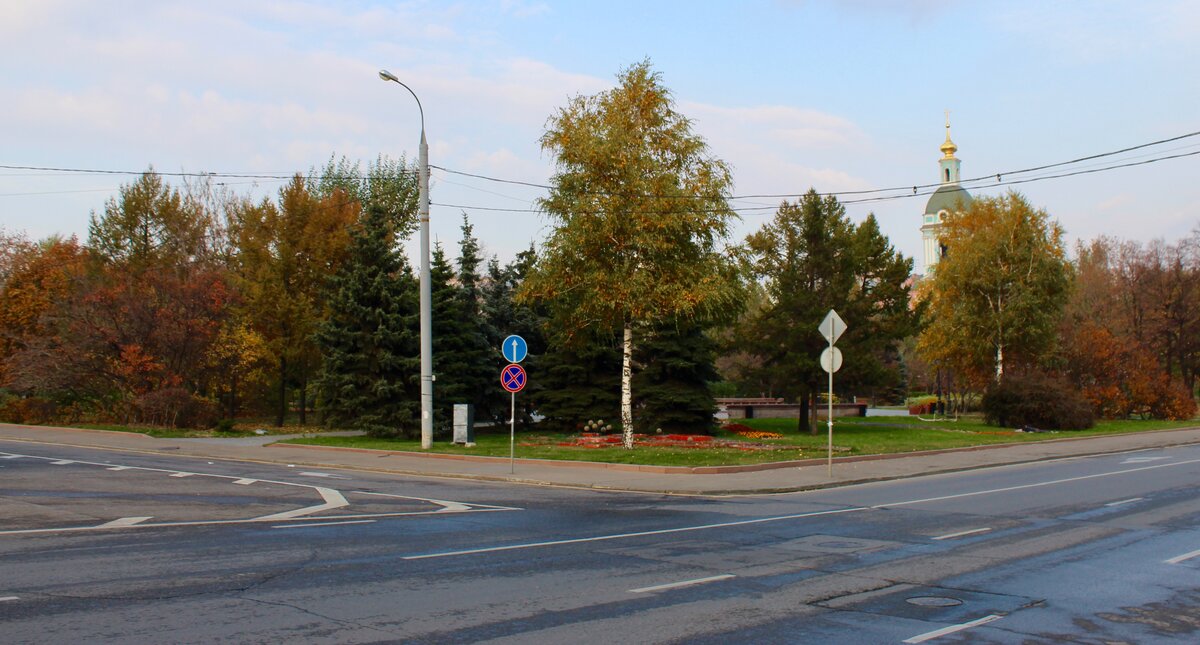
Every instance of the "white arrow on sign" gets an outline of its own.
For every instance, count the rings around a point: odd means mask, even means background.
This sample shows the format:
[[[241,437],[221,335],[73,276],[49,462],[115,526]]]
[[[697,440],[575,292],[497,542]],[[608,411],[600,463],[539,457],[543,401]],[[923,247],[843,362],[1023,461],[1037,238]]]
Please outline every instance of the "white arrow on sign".
[[[824,371],[831,373],[837,372],[843,364],[843,357],[839,348],[831,347],[823,350],[820,359],[820,363]]]
[[[826,340],[831,343],[836,343],[837,341],[847,328],[846,324],[840,317],[835,310],[831,309],[819,326],[819,331]]]

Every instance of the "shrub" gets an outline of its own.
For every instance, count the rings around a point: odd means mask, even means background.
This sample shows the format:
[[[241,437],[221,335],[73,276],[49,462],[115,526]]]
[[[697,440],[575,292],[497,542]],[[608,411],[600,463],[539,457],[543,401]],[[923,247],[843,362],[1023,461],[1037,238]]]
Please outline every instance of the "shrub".
[[[983,397],[982,405],[986,423],[1006,427],[1019,427],[1030,426],[1040,429],[1071,430],[1086,429],[1095,425],[1095,415],[1092,405],[1063,378],[1038,372],[1029,371],[1005,376],[1000,384],[992,386]]]
[[[211,401],[195,395],[181,388],[173,387],[153,391],[137,398],[134,403],[138,421],[147,424],[181,428],[192,428],[211,427],[217,420],[217,406]]]
[[[15,397],[7,400],[0,407],[0,419],[10,423],[34,425],[39,425],[52,422],[57,417],[57,405],[52,401],[38,397],[20,398]]]

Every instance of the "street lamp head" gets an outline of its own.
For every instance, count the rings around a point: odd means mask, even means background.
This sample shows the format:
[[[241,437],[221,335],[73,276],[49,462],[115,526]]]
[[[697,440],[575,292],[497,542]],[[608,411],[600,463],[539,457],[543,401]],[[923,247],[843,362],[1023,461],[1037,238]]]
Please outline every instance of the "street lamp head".
[[[382,80],[387,81],[399,82],[399,78],[386,70],[380,70],[379,75]]]

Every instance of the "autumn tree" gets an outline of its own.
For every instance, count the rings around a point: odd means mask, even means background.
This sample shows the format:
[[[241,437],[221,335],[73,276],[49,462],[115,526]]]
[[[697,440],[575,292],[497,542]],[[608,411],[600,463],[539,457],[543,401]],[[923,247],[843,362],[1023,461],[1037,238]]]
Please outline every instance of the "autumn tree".
[[[311,169],[306,183],[317,198],[326,200],[338,194],[341,200],[354,200],[363,212],[372,207],[377,207],[387,214],[399,239],[406,239],[417,228],[417,168],[408,164],[405,158],[395,159],[380,155],[363,170],[361,162],[351,160],[344,156],[338,159],[331,157],[324,167]]]
[[[16,238],[6,240],[4,265],[0,279],[0,385],[7,383],[7,365],[10,358],[31,343],[56,333],[49,320],[59,306],[75,294],[79,279],[83,275],[86,265],[86,253],[75,238],[62,238],[52,237],[37,243],[29,243]]]
[[[692,132],[690,120],[676,111],[670,94],[648,62],[638,63],[618,74],[619,87],[593,96],[577,96],[551,117],[540,144],[554,156],[557,167],[548,196],[539,205],[555,221],[537,266],[523,286],[521,298],[549,302],[564,329],[622,329],[621,420],[626,448],[633,447],[632,366],[636,331],[664,320],[693,317],[735,308],[735,279],[721,247],[734,215],[727,203],[732,181],[728,165],[712,157],[704,140]]]
[[[1065,370],[1102,417],[1123,418],[1133,415],[1161,418],[1188,418],[1195,413],[1188,360],[1189,346],[1195,344],[1198,331],[1188,331],[1200,318],[1199,295],[1193,293],[1197,269],[1188,259],[1187,241],[1175,246],[1155,241],[1147,249],[1137,243],[1101,238],[1077,247],[1074,277],[1075,283],[1059,333]]]
[[[1056,327],[1064,309],[1070,283],[1068,262],[1065,256],[1062,227],[1043,210],[1034,208],[1022,195],[1012,192],[1000,197],[975,199],[965,211],[952,213],[946,218],[939,236],[947,251],[933,272],[929,298],[929,321],[920,338],[920,350],[936,364],[949,367],[983,385],[991,381],[999,382],[1007,367],[1014,364],[1036,365],[1054,344]]]
[[[308,383],[320,365],[320,354],[312,336],[328,314],[324,289],[329,276],[336,272],[346,255],[350,240],[349,230],[358,217],[358,202],[339,189],[322,198],[314,195],[306,181],[297,174],[279,193],[277,205],[266,200],[257,203],[244,202],[232,211],[229,229],[237,253],[235,264],[247,316],[254,330],[263,338],[275,364],[278,390],[276,424],[282,426],[287,415],[289,383],[296,383],[300,396],[299,407],[301,424],[306,422]]]

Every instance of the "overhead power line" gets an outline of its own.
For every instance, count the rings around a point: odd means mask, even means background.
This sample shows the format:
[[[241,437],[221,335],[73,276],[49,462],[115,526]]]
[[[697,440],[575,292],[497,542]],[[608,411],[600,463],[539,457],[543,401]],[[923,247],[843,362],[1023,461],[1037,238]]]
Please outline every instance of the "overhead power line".
[[[1199,136],[1200,130],[1163,139],[1059,162],[1015,170],[987,174],[960,181],[959,184],[968,188],[982,188],[1014,185],[1100,172],[1198,155],[1200,151],[1160,156],[1133,162],[1121,163],[1075,171],[1034,177],[1019,177],[1026,174],[1105,158]],[[845,204],[875,202],[914,198],[930,194],[943,185],[941,182],[889,188],[818,192],[818,196],[831,197],[878,195],[856,199],[840,200]],[[288,180],[300,173],[169,172],[152,171],[160,176],[219,179]],[[134,171],[0,164],[0,169],[36,171],[40,173],[62,173],[108,175],[141,175],[151,171]],[[507,179],[431,165],[430,168],[450,174],[497,183],[551,190],[554,186],[533,182]],[[457,209],[502,212],[542,212],[536,208],[504,208],[483,206],[431,203],[438,206]],[[786,193],[732,195],[729,200],[758,199],[785,199],[802,197],[807,191]],[[638,195],[650,199],[708,199],[689,195]],[[730,208],[735,212],[774,210],[773,206]],[[587,194],[591,196],[617,196],[621,194],[596,192]],[[10,196],[36,194],[56,194],[55,193],[14,193],[0,196]],[[492,193],[510,199],[525,201],[520,198]],[[405,172],[413,173],[417,170],[405,168]]]

